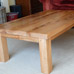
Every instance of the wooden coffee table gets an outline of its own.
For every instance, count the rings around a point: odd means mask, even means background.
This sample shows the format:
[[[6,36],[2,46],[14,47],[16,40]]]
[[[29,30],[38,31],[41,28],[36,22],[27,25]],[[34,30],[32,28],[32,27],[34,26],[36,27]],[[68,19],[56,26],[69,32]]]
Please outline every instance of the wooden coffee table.
[[[8,48],[7,47],[7,42],[6,38],[12,38],[20,40],[28,41],[32,42],[36,42],[39,43],[40,52],[41,68],[42,73],[49,74],[52,70],[52,63],[51,48],[51,40],[52,40],[59,36],[65,32],[70,29],[74,26],[74,11],[66,10],[52,10],[50,11],[46,11],[42,12],[32,15],[18,19],[14,21],[13,21],[3,24],[0,25],[0,61],[3,62],[4,62],[9,60]]]

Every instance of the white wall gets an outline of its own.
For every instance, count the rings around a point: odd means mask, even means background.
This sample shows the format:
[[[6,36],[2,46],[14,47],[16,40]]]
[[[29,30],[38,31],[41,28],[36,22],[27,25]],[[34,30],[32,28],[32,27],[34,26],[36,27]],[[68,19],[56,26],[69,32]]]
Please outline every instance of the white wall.
[[[6,11],[9,12],[10,11],[9,8],[9,0],[1,0],[2,4],[2,5],[6,7]]]
[[[9,0],[9,5],[15,5],[15,0]]]
[[[2,4],[2,5],[6,7],[6,12],[10,12],[9,6],[11,5],[15,5],[15,0],[1,0]]]

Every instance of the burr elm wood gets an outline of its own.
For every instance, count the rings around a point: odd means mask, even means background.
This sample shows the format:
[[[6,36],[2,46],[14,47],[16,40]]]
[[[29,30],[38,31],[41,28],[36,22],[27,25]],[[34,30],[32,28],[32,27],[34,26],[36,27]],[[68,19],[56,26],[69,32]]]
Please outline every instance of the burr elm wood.
[[[40,52],[41,68],[42,73],[49,74],[52,70],[52,57],[51,52],[52,54],[51,49],[51,40],[52,40],[59,36],[65,32],[70,29],[74,26],[74,11],[72,10],[48,10],[50,11],[45,11],[38,13],[36,13],[36,14],[25,17],[9,22],[5,23],[0,25],[0,46],[1,44],[0,51],[1,51],[0,54],[1,52],[0,57],[0,61],[4,61],[3,62],[8,60],[9,58],[9,56],[7,46],[6,38],[12,38],[20,40],[35,42],[39,43]]]

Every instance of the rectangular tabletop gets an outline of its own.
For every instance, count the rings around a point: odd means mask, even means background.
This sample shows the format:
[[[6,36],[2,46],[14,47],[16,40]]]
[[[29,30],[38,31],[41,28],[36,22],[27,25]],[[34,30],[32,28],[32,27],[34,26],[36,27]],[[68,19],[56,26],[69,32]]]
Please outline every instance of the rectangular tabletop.
[[[55,38],[61,34],[65,32],[74,26],[74,11],[72,10],[52,10],[50,11],[46,11],[42,12],[32,15],[18,19],[14,21],[13,21],[3,24],[0,25],[0,61],[5,62],[3,61],[8,61],[9,59],[9,57],[7,45],[7,41],[6,39],[7,37],[19,39],[19,40],[38,42],[39,44],[40,57],[41,67],[41,72],[45,74],[50,74],[48,73],[52,72],[52,55],[51,50],[52,52],[51,47],[51,40]]]
[[[0,25],[0,32],[3,33],[15,35],[19,35],[29,37],[44,38],[45,39],[52,38],[53,39],[66,30],[72,27],[73,27],[74,23],[74,11],[72,10],[50,10],[52,11],[48,10],[50,11],[46,11],[35,14],[25,17],[18,19],[14,21],[8,22],[4,24]]]

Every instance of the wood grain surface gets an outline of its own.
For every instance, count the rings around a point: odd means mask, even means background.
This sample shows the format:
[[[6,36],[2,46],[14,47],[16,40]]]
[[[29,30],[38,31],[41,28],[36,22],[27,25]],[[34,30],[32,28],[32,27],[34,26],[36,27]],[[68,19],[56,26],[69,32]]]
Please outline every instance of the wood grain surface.
[[[2,32],[8,34],[17,35],[31,37],[42,38],[46,39],[50,38],[54,39],[56,37],[60,34],[62,33],[62,31],[69,29],[74,26],[74,11],[72,10],[50,10],[52,11],[47,11],[41,12],[36,14],[21,18],[22,19],[17,19],[17,20],[6,23],[2,25],[0,25],[0,32]]]
[[[1,24],[0,27],[0,46],[1,44],[0,51],[1,51],[0,54],[0,61],[2,61],[3,62],[8,60],[9,58],[9,56],[8,51],[6,38],[8,37],[11,38],[22,40],[33,42],[37,42],[39,43],[40,53],[41,69],[42,73],[47,74],[49,74],[52,70],[52,60],[51,45],[51,40],[55,39],[57,37],[71,28],[74,27],[74,11],[72,10],[50,10],[52,11],[47,11],[41,12],[36,14],[21,18],[22,19],[18,19],[14,21],[8,22],[4,24]]]

